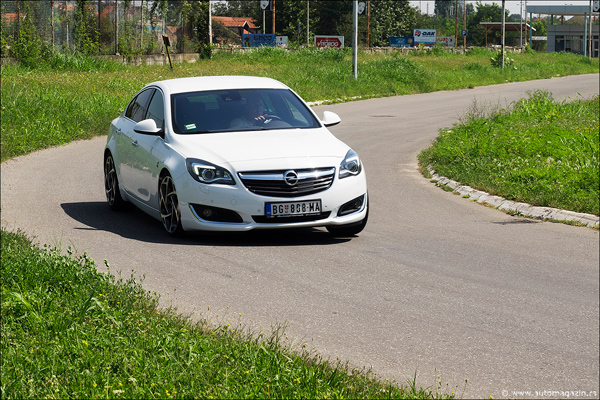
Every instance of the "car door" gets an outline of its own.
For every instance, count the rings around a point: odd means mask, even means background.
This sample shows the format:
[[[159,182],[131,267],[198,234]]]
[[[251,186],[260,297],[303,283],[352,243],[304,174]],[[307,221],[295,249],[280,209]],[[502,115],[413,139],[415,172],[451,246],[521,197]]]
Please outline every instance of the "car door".
[[[140,150],[140,140],[144,143],[144,139],[139,138],[144,135],[136,133],[133,129],[136,123],[142,121],[146,116],[149,104],[154,94],[155,89],[151,88],[142,91],[131,101],[126,110],[118,129],[120,129],[117,140],[117,156],[122,184],[128,193],[138,199],[147,202],[149,195],[148,190],[140,186],[140,182],[139,175],[143,175],[143,171],[148,168],[148,160],[144,161],[145,158]]]
[[[130,160],[131,164],[131,178],[130,182],[134,195],[142,201],[154,208],[158,207],[157,193],[158,191],[158,183],[159,165],[161,165],[164,158],[164,140],[160,135],[144,134],[133,132],[131,137],[132,139],[132,144]],[[156,89],[153,93],[148,105],[144,116],[141,120],[150,119],[154,120],[158,128],[164,129],[165,103],[163,94],[160,90]]]

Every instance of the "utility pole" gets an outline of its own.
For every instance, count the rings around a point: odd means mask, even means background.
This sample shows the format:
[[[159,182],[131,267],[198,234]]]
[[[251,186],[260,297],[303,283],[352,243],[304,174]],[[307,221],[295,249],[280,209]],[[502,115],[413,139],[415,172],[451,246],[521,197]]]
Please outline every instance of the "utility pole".
[[[593,26],[592,21],[593,15],[592,0],[590,0],[590,4],[589,29],[589,53],[588,53],[590,61],[593,56],[593,39],[592,41],[593,36],[592,34]]]
[[[502,36],[501,45],[501,66],[503,70],[505,66],[505,0],[502,0],[502,17],[501,38]]]
[[[115,0],[115,55],[119,55],[118,48],[119,36],[118,9],[118,0]]]
[[[520,5],[520,47],[523,48],[523,0],[521,0]]]
[[[458,36],[458,0],[456,0],[455,7],[455,44],[459,43],[458,42],[457,40]]]
[[[140,29],[140,52],[143,53],[143,49],[142,51],[143,46],[143,42],[144,22],[144,14],[143,10],[144,4],[144,0],[141,0],[140,13]]]
[[[51,0],[51,44],[54,49],[54,0]],[[99,31],[100,33],[100,28]]]
[[[368,0],[367,3],[367,47],[369,50],[370,46],[370,0]]]
[[[310,9],[309,4],[310,6],[310,0],[307,0],[307,21],[306,25],[307,29],[306,34],[306,40],[307,46],[309,43],[309,38],[310,40],[309,34],[310,16]]]
[[[275,22],[275,0],[272,0],[272,33],[274,34],[276,33]]]
[[[353,76],[356,80],[357,76],[357,51],[358,29],[358,0],[354,0],[353,3]]]
[[[463,28],[466,32],[467,28],[466,22],[467,20],[467,15],[466,4],[466,0],[463,0]],[[463,45],[466,55],[466,35],[464,35],[463,38]],[[458,44],[455,45],[458,46]]]

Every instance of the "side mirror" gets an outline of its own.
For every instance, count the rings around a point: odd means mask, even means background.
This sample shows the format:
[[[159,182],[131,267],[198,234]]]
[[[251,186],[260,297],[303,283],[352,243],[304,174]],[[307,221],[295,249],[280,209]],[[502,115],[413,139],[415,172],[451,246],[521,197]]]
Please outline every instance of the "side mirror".
[[[323,117],[322,122],[326,127],[333,126],[338,124],[341,122],[341,118],[336,114],[332,112],[328,111],[324,111],[323,113]]]
[[[152,119],[147,119],[139,122],[134,126],[133,130],[137,133],[151,135],[157,135],[162,137],[163,131],[156,126],[156,122]]]

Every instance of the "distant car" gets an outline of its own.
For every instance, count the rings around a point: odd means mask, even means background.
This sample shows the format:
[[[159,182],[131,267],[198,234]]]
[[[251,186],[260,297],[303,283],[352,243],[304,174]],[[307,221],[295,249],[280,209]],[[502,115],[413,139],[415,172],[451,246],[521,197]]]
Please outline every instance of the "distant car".
[[[104,179],[107,201],[111,209],[120,210],[127,201],[161,221],[169,235],[180,235],[187,231],[247,231],[253,229],[312,227],[325,227],[330,233],[341,236],[352,236],[362,231],[368,220],[368,197],[365,170],[357,154],[345,144],[333,136],[326,127],[341,122],[338,115],[325,110],[322,121],[297,94],[280,82],[267,78],[239,76],[211,76],[174,79],[150,83],[135,95],[122,114],[111,122],[104,152]]]

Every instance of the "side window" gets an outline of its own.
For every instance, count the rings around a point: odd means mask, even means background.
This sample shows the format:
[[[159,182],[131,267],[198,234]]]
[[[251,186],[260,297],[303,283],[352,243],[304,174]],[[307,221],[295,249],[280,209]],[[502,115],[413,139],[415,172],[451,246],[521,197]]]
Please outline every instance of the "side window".
[[[143,120],[146,114],[148,103],[151,97],[155,90],[154,89],[150,89],[142,92],[135,97],[132,101],[128,107],[126,111],[125,116],[137,122]]]
[[[147,114],[146,119],[153,119],[155,122],[157,127],[160,128],[163,126],[164,118],[164,102],[162,92],[158,90],[156,90],[154,95],[149,105]]]

